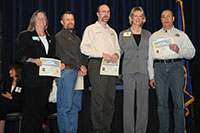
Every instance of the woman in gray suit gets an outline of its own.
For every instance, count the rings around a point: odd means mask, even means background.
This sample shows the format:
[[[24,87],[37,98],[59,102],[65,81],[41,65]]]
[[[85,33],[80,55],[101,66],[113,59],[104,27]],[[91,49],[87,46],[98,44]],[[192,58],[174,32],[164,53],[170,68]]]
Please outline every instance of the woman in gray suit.
[[[124,57],[123,61],[122,70],[124,86],[124,133],[146,133],[148,117],[148,72],[147,68],[148,54],[149,42],[149,38],[151,34],[150,32],[144,29],[142,29],[142,27],[146,20],[144,12],[142,8],[140,7],[136,7],[131,10],[129,17],[129,22],[131,26],[131,27],[121,32],[119,36],[119,41],[122,53],[124,53]]]

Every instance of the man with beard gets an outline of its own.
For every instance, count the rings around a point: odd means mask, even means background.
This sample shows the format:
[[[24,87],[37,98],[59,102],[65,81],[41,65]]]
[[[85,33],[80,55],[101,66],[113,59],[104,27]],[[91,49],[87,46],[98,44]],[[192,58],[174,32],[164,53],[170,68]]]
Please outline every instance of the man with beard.
[[[91,93],[91,119],[93,127],[93,132],[96,133],[110,133],[111,131],[111,125],[113,117],[114,111],[115,88],[116,81],[116,77],[114,76],[110,76],[100,75],[100,68],[102,59],[105,58],[109,62],[115,63],[118,59],[120,54],[120,49],[116,32],[110,27],[109,27],[107,23],[110,17],[110,10],[108,6],[104,4],[105,5],[100,5],[97,12],[98,20],[96,23],[89,26],[85,29],[82,42],[81,43],[81,52],[86,55],[90,58],[88,65],[89,78],[91,85],[92,88]]]
[[[60,32],[57,33],[55,37],[56,37],[56,56],[60,58],[62,63],[61,64],[61,77],[56,79],[58,88],[57,93],[57,116],[59,132],[62,133],[76,133],[78,128],[78,113],[81,109],[82,91],[78,90],[74,90],[78,74],[80,76],[85,76],[87,72],[87,70],[85,66],[87,62],[87,58],[83,56],[80,52],[80,38],[73,32],[74,28],[75,22],[73,14],[71,12],[67,11],[62,16],[60,21],[63,27]]]

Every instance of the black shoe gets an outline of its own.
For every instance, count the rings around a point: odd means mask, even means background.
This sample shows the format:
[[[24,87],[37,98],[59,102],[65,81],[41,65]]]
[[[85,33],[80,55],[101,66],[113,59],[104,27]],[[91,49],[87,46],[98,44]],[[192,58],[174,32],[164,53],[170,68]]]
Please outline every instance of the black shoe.
[[[104,130],[103,133],[112,133],[112,131],[108,130]]]
[[[103,133],[103,131],[99,130],[93,130],[92,133]]]
[[[43,133],[50,133],[51,131],[51,130],[48,126],[44,128],[43,129]]]

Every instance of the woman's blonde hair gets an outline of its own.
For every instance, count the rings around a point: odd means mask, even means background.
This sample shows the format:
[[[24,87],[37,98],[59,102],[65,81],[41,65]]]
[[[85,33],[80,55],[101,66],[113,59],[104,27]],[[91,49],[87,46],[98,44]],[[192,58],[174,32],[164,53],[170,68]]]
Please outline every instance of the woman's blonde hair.
[[[129,22],[131,26],[133,23],[132,18],[135,12],[137,11],[141,11],[142,13],[143,21],[141,25],[142,27],[143,25],[146,21],[146,19],[144,11],[141,6],[136,7],[132,8],[132,9],[129,15]]]

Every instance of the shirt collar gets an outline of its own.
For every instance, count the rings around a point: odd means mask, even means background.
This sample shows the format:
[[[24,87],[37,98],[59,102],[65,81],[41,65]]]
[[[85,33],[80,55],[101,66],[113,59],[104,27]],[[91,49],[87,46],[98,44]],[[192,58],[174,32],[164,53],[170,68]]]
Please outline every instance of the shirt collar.
[[[174,25],[172,28],[168,30],[167,33],[169,33],[173,32],[175,28],[174,29]],[[164,32],[166,32],[166,31],[163,27],[162,30]]]
[[[100,27],[104,28],[97,20],[95,24],[97,28],[102,28]],[[108,24],[106,24],[106,28],[110,28]]]
[[[72,32],[68,29],[62,28],[62,30],[70,34],[72,33],[76,34],[75,33],[74,29]]]

